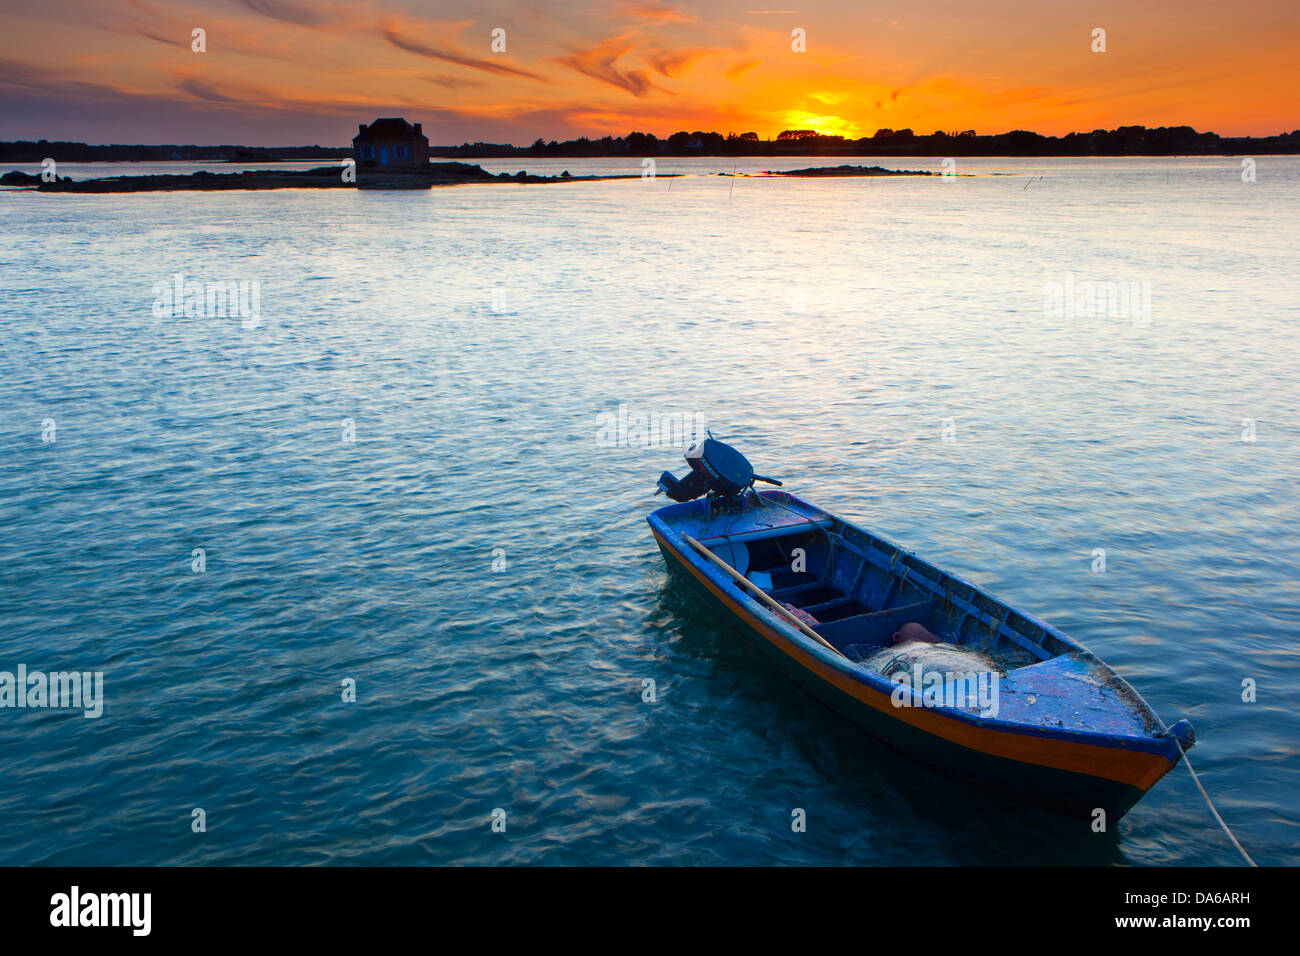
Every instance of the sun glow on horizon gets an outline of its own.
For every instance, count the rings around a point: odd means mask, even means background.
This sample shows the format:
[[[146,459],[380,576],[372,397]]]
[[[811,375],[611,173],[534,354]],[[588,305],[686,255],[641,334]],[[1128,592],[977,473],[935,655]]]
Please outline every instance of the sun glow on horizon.
[[[818,115],[805,110],[787,110],[782,114],[783,129],[810,129],[822,135],[832,136],[836,135],[852,138],[861,137],[862,124],[834,115]]]

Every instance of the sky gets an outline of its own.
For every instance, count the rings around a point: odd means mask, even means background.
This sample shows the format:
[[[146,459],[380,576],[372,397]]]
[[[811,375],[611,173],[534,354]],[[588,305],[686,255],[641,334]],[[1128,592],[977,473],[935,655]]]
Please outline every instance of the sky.
[[[882,128],[994,133],[1024,128],[1051,135],[1126,125],[1187,125],[1228,135],[1270,135],[1300,127],[1296,61],[1300,46],[1299,0],[1060,2],[1056,0],[909,0],[905,2],[742,0],[595,0],[589,2],[386,0],[0,0],[0,140],[39,139],[110,143],[347,145],[359,125],[385,115],[422,123],[431,143],[511,142],[699,130],[774,136],[788,128],[858,137]],[[194,30],[202,29],[205,50],[195,51]]]

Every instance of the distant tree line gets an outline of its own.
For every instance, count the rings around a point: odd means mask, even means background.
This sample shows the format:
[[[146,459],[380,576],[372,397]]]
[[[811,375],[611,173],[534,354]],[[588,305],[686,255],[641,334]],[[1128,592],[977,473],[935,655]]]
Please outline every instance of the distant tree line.
[[[732,133],[678,131],[663,139],[649,133],[633,132],[621,137],[581,138],[561,142],[538,139],[529,147],[479,142],[430,148],[431,156],[460,158],[650,156],[775,156],[800,155],[907,156],[1124,156],[1300,154],[1300,129],[1267,137],[1224,137],[1187,126],[1151,128],[1127,125],[1113,130],[1096,130],[1053,137],[1023,130],[980,136],[973,130],[916,134],[910,129],[879,129],[871,137],[851,138],[803,129],[783,131],[773,139],[760,139],[756,132]],[[171,145],[98,145],[40,140],[0,143],[0,162],[37,163],[48,157],[60,162],[193,161],[265,162],[348,157],[352,152],[349,146],[268,147]]]
[[[538,139],[529,148],[504,144],[478,143],[430,149],[439,156],[472,157],[552,156],[565,157],[688,155],[731,156],[827,155],[884,156],[1075,156],[1275,154],[1300,153],[1300,130],[1267,137],[1222,137],[1212,132],[1199,132],[1189,126],[1150,128],[1127,125],[1114,130],[1097,130],[1054,137],[1023,130],[980,136],[973,130],[916,134],[910,129],[879,129],[870,137],[853,138],[820,134],[813,130],[784,130],[775,139],[761,140],[756,133],[677,132],[663,140],[650,133],[633,132],[621,137],[583,138],[561,142]]]
[[[347,157],[353,153],[351,147],[311,146],[272,148],[229,145],[215,146],[175,145],[88,145],[84,143],[40,140],[0,142],[0,162],[21,163],[39,163],[46,158],[65,163],[100,162],[153,162],[179,160],[206,162],[267,162]]]

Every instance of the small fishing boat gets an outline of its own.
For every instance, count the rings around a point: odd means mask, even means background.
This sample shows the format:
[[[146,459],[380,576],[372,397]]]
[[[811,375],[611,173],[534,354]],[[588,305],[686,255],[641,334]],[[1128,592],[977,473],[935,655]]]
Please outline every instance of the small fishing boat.
[[[830,707],[888,745],[951,774],[1019,800],[1094,819],[1099,808],[1110,824],[1128,811],[1196,742],[1186,719],[1168,727],[1128,683],[1086,649],[1054,627],[853,524],[782,490],[755,490],[755,482],[782,483],[756,474],[741,452],[709,436],[686,452],[691,472],[681,480],[664,471],[657,488],[676,502],[651,513],[647,520],[668,565],[741,629],[768,657]]]

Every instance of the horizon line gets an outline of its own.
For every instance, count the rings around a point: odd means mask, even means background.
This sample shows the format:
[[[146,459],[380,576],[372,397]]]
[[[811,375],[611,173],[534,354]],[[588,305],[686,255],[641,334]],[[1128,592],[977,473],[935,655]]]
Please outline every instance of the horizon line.
[[[906,132],[914,139],[987,139],[1016,134],[1027,134],[1047,140],[1063,140],[1070,137],[1117,133],[1124,130],[1141,130],[1147,132],[1189,130],[1198,137],[1212,137],[1223,140],[1275,139],[1300,134],[1300,127],[1273,133],[1226,136],[1211,130],[1199,130],[1189,124],[1149,127],[1137,123],[1108,129],[1099,127],[1089,130],[1076,130],[1057,135],[1019,128],[993,133],[979,133],[971,130],[918,133],[908,127],[897,129],[881,127],[871,134],[855,137],[804,130],[786,129],[772,138],[743,140],[739,138],[755,131],[721,133],[716,130],[677,130],[665,136],[635,129],[621,135],[606,134],[599,136],[586,135],[564,140],[537,138],[532,144],[520,145],[515,143],[480,140],[457,143],[430,144],[429,149],[457,149],[467,147],[506,147],[519,150],[533,149],[540,142],[545,147],[583,142],[625,141],[637,134],[663,143],[678,135],[694,137],[698,135],[723,137],[723,141],[774,144],[817,140],[856,143],[878,139],[884,143]],[[143,143],[93,143],[77,140],[49,140],[44,138],[0,140],[0,146],[49,143],[102,148],[185,146],[210,149],[227,147],[254,150],[325,148],[340,149],[351,148],[351,141],[334,145],[320,143],[255,146],[239,143]],[[786,133],[803,134],[781,140]],[[892,136],[880,137],[882,131],[889,131]]]

